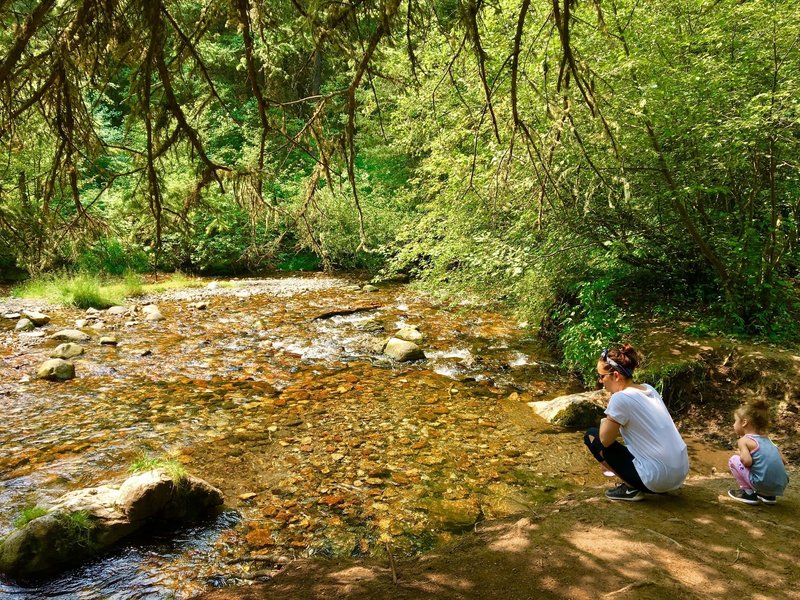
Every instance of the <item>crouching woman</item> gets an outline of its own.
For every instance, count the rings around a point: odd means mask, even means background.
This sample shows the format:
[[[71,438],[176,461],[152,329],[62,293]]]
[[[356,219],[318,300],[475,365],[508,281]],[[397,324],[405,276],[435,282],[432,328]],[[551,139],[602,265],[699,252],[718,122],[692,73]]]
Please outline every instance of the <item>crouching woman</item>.
[[[634,383],[634,371],[640,363],[640,354],[631,346],[627,344],[618,349],[604,350],[597,364],[597,375],[604,388],[612,394],[599,428],[590,428],[583,437],[586,446],[603,467],[617,475],[624,482],[604,494],[611,500],[638,501],[644,499],[644,493],[664,493],[681,487],[689,471],[687,447],[680,435],[660,395],[651,385]],[[621,436],[624,444],[616,439]]]

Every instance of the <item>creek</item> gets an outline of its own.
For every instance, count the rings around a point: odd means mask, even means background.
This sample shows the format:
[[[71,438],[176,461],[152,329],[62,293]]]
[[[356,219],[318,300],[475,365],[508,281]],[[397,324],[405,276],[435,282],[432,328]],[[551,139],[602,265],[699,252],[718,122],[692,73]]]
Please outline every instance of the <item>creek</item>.
[[[86,353],[75,359],[77,378],[64,383],[25,380],[59,342],[14,333],[14,320],[0,319],[0,537],[8,534],[21,509],[52,500],[68,491],[124,479],[132,462],[143,454],[171,457],[225,492],[226,510],[208,522],[130,543],[84,567],[28,588],[0,579],[0,598],[185,598],[221,585],[253,578],[266,562],[279,563],[301,556],[416,554],[471,528],[476,521],[532,510],[584,484],[589,462],[576,433],[554,429],[535,416],[525,402],[576,391],[576,383],[559,371],[532,331],[505,315],[468,304],[446,304],[396,284],[368,294],[350,281],[327,276],[238,280],[131,301],[137,304],[156,301],[166,320],[152,323],[126,316],[101,315],[104,324],[85,345]],[[413,364],[396,364],[380,354],[380,342],[405,325],[418,325],[427,359]],[[46,333],[74,327],[84,310],[53,308]],[[26,306],[23,300],[0,298],[2,312]],[[98,338],[112,332],[120,339],[117,347],[99,346]],[[347,307],[365,309],[348,315],[314,318]],[[204,311],[189,306],[201,300],[209,303]]]

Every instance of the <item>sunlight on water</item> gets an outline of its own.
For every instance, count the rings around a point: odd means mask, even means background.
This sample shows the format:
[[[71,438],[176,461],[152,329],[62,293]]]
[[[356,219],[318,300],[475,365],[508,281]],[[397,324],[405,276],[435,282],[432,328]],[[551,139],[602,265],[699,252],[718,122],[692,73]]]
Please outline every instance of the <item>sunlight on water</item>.
[[[32,373],[57,343],[46,339],[19,341],[9,324],[0,320],[0,349],[3,371],[0,381],[0,447],[0,536],[10,531],[16,514],[25,507],[53,500],[68,491],[126,478],[129,463],[142,451],[174,457],[190,472],[221,488],[232,510],[213,522],[158,540],[123,546],[114,554],[30,590],[0,582],[0,595],[12,598],[101,598],[186,597],[242,575],[247,555],[366,555],[384,552],[384,538],[401,554],[422,551],[457,529],[452,520],[499,516],[562,492],[579,476],[562,473],[560,485],[541,485],[550,478],[542,456],[552,456],[558,434],[535,420],[525,402],[571,389],[572,384],[548,364],[553,360],[511,320],[490,312],[456,312],[398,286],[366,295],[335,278],[311,277],[240,281],[229,288],[183,290],[155,300],[166,320],[155,323],[103,315],[107,328],[121,339],[118,348],[99,347],[94,339],[85,344],[86,353],[75,360],[77,379],[60,384],[37,381],[19,384],[22,375]],[[398,365],[378,353],[383,342],[408,323],[420,326],[427,361]],[[63,309],[55,312],[48,333],[73,325],[83,312]],[[322,319],[318,315],[343,307],[361,311]],[[189,308],[199,298],[209,301],[206,311]],[[571,458],[562,456],[553,463],[568,464]]]

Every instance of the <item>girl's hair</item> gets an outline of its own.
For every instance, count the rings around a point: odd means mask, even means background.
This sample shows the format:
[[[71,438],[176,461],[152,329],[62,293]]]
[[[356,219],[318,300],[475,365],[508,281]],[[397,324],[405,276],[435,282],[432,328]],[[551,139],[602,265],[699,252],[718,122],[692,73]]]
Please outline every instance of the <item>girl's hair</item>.
[[[617,349],[609,349],[601,354],[601,360],[606,363],[610,371],[616,370],[624,376],[630,374],[631,378],[635,369],[642,363],[642,355],[631,345],[626,343]],[[622,369],[616,368],[616,366],[622,367]],[[627,371],[628,373],[622,372]]]
[[[769,404],[764,398],[757,398],[746,403],[739,407],[735,412],[735,416],[748,421],[754,428],[758,432],[766,432],[769,427]]]

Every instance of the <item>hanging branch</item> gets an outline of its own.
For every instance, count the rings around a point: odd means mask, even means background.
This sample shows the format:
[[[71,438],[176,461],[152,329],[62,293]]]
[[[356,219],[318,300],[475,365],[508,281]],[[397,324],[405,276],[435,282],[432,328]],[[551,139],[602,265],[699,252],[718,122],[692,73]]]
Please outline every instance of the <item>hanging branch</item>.
[[[17,63],[21,57],[30,40],[42,24],[43,19],[50,10],[55,2],[55,0],[43,0],[27,17],[5,59],[0,65],[0,87],[4,84],[14,70]]]
[[[251,88],[256,99],[261,125],[261,130],[258,163],[258,173],[259,183],[257,192],[259,197],[263,200],[261,187],[265,158],[266,138],[269,125],[267,114],[267,106],[258,79],[253,50],[253,42],[249,15],[250,7],[249,0],[237,0],[236,4],[244,42],[246,66]],[[298,3],[298,9],[304,12]]]
[[[396,14],[400,4],[400,0],[389,0],[384,7],[382,18],[376,30],[371,38],[368,46],[357,68],[346,94],[347,105],[346,107],[348,119],[345,134],[345,153],[348,175],[358,215],[360,243],[356,251],[362,250],[368,251],[367,239],[365,230],[363,213],[358,196],[355,174],[355,150],[354,146],[355,128],[355,93],[365,73],[379,42],[389,31],[391,20]]]
[[[482,0],[470,0],[468,4],[461,4],[463,22],[466,28],[467,34],[473,46],[478,64],[479,75],[486,99],[487,107],[491,120],[496,140],[500,143],[500,136],[492,101],[492,93],[488,83],[485,64],[486,60],[486,53],[483,49],[477,23],[477,16],[481,8]]]

